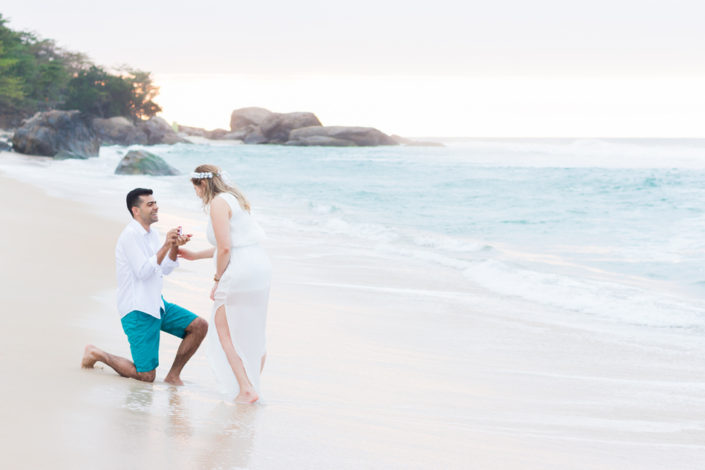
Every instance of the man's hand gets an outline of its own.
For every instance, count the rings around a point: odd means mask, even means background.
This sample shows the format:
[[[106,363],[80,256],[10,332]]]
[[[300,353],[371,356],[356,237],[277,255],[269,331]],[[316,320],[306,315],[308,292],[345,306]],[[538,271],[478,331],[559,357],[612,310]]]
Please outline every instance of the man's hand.
[[[175,246],[179,247],[184,245],[190,241],[192,236],[192,234],[183,234],[185,235],[178,236]]]
[[[170,248],[177,248],[180,246],[182,246],[190,241],[192,234],[185,234],[179,235],[179,228],[175,228],[168,231],[166,236],[165,245],[169,245]]]
[[[175,229],[172,229],[167,232],[165,241],[164,245],[170,247],[179,246],[176,244],[179,238],[178,232],[178,228],[173,228]]]

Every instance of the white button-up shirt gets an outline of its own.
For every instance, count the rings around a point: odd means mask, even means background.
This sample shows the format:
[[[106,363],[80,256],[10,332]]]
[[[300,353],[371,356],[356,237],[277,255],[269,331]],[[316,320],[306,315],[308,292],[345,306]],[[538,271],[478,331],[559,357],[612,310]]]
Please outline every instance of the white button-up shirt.
[[[168,275],[174,268],[178,266],[178,262],[171,260],[167,253],[160,266],[157,262],[156,254],[161,245],[158,233],[154,230],[146,231],[139,222],[133,219],[121,233],[116,246],[116,270],[118,283],[117,296],[117,305],[121,318],[134,310],[141,311],[160,319],[160,309],[164,307],[161,292],[163,284],[163,275]]]

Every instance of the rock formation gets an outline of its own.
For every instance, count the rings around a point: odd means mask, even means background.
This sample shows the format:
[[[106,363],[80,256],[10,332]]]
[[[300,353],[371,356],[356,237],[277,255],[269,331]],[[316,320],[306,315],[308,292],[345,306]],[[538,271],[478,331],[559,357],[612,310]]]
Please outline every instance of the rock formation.
[[[211,139],[238,139],[247,144],[280,144],[304,146],[363,146],[398,145],[400,142],[376,129],[367,127],[323,126],[314,113],[306,112],[276,113],[260,107],[249,107],[234,110],[231,114],[230,127],[230,132],[220,129],[209,131],[204,129],[185,126],[179,126],[179,130],[182,134],[203,137]],[[432,143],[418,143],[410,141],[405,141],[405,145],[436,145]]]
[[[374,128],[366,127],[326,126],[315,126],[296,129],[290,132],[289,139],[285,144],[290,145],[315,146],[327,145],[336,146],[367,146],[390,145],[399,145],[396,141],[389,136]]]
[[[139,122],[136,127],[142,130],[146,135],[148,145],[186,143],[190,143],[189,141],[179,136],[174,130],[171,125],[166,122],[163,118],[155,116],[146,121]]]
[[[123,117],[113,117],[106,119],[96,118],[92,120],[92,125],[103,144],[112,145],[151,145],[162,144],[189,143],[189,141],[179,136],[167,122],[162,117],[153,117],[146,121],[141,121],[134,125],[127,119]]]
[[[266,140],[266,143],[282,144],[287,142],[292,131],[297,129],[309,127],[320,127],[321,123],[313,113],[307,112],[295,112],[282,114],[275,113],[268,117],[259,125],[259,129]]]
[[[283,144],[289,140],[289,133],[294,129],[312,126],[321,126],[320,122],[314,114],[309,112],[275,113],[263,108],[251,107],[234,110],[231,115],[231,137],[238,138],[249,144]]]
[[[231,131],[236,131],[247,130],[260,125],[263,121],[274,113],[266,109],[257,107],[248,107],[246,108],[242,108],[232,111],[231,116],[230,125]]]
[[[93,128],[103,144],[110,145],[133,145],[135,144],[146,145],[148,141],[146,134],[125,117],[113,117],[108,119],[96,118],[92,120],[92,124]]]
[[[60,158],[86,158],[99,156],[100,141],[93,130],[86,116],[77,111],[65,111],[53,110],[36,114],[15,131],[12,140],[14,150],[20,153],[53,157],[60,153]]]
[[[200,137],[215,140],[242,140],[244,133],[237,131],[234,132],[223,129],[206,130],[206,129],[188,126],[178,125],[178,133],[188,136]]]

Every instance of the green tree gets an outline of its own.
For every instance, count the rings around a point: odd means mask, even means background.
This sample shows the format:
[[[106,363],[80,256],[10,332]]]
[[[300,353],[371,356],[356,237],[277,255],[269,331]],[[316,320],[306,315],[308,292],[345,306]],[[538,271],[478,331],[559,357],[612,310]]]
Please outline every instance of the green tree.
[[[158,95],[159,88],[153,85],[151,74],[147,72],[129,68],[123,68],[127,74],[125,78],[132,86],[132,97],[130,107],[130,116],[134,120],[151,118],[163,109],[152,100]]]
[[[16,123],[37,111],[55,108],[80,110],[92,115],[101,117],[124,116],[135,121],[152,117],[162,109],[154,101],[159,89],[153,85],[150,73],[125,67],[116,73],[110,73],[90,62],[84,54],[67,51],[57,46],[53,40],[39,38],[31,32],[14,31],[7,26],[7,19],[0,14],[0,124]]]
[[[92,115],[104,118],[116,116],[125,116],[135,121],[153,116],[162,109],[151,100],[158,92],[158,88],[152,85],[150,73],[130,69],[124,76],[111,74],[98,66],[92,66],[86,70],[81,70],[68,82],[65,102],[60,106],[64,109],[77,109]]]
[[[6,55],[2,42],[0,40],[0,107],[4,108],[17,105],[24,97],[22,89],[22,81],[19,77],[11,75],[11,70],[17,60]]]
[[[19,34],[13,31],[7,27],[5,18],[0,13],[0,115],[7,115],[15,114],[22,105],[25,98],[25,91],[24,93],[25,82],[22,76],[17,70],[21,48],[21,42]]]
[[[116,116],[130,116],[131,84],[121,77],[110,74],[98,66],[92,66],[88,69],[78,72],[76,76],[70,80],[67,86],[65,102],[60,107],[64,109],[77,109],[91,115],[104,118]]]

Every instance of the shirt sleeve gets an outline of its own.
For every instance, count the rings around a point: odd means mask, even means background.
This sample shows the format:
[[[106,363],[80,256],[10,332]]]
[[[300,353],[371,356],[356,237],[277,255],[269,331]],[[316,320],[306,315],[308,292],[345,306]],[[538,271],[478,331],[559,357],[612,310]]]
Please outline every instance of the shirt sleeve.
[[[130,268],[139,280],[145,280],[155,275],[161,274],[161,268],[157,263],[157,259],[156,254],[149,257],[145,256],[144,252],[140,246],[140,242],[136,236],[127,236],[122,241],[124,253]]]
[[[176,261],[171,260],[167,254],[163,260],[161,266],[161,272],[165,275],[169,275],[175,268],[179,266],[178,260]],[[156,261],[156,256],[155,258],[155,263]]]

